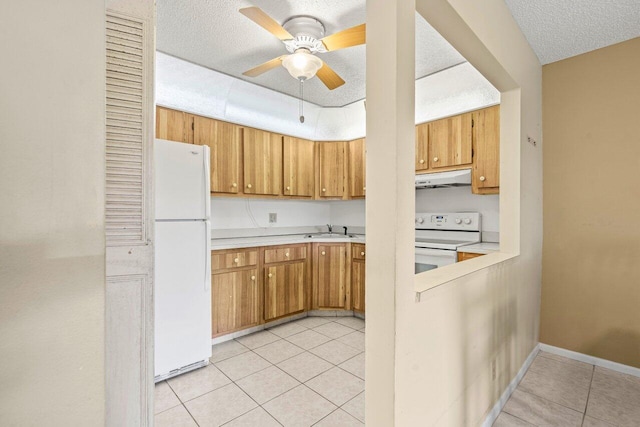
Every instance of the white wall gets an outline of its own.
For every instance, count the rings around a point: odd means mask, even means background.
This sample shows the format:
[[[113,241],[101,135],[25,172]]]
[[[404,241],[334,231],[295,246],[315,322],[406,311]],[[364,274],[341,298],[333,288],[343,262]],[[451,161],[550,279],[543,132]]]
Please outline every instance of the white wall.
[[[330,202],[331,207],[330,212],[330,220],[332,224],[350,226],[365,227],[366,213],[366,205],[365,200],[361,199],[356,200],[344,201],[336,201]]]
[[[0,55],[3,59],[0,71],[0,358],[0,426],[104,426],[105,253],[104,230],[105,147],[104,120],[105,86],[105,5],[103,1],[63,0],[53,2],[25,0],[16,2],[3,1],[0,6]]]
[[[471,211],[480,212],[482,217],[482,231],[499,232],[499,195],[472,195],[470,187],[456,187],[454,188],[446,188],[424,189],[416,190],[416,212],[452,212]]]

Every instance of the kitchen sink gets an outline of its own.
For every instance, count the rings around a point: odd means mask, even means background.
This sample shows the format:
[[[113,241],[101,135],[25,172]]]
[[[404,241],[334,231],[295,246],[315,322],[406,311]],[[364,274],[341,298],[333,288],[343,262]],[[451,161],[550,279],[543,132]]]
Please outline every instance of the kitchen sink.
[[[356,236],[352,234],[348,234],[346,235],[338,233],[316,233],[314,234],[309,234],[305,235],[305,238],[314,239],[339,238],[355,238]]]

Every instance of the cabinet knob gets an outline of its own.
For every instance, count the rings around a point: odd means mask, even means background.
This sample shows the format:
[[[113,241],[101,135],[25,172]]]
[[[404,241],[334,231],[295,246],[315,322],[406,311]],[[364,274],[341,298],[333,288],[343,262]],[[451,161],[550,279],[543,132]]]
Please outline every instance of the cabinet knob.
[[[363,187],[363,191],[366,191],[366,187]]]
[[[232,183],[232,187],[235,188],[237,187],[237,183],[233,182],[235,183]]]
[[[484,176],[480,176],[479,179],[480,181],[484,182],[486,178]]]
[[[238,263],[239,262],[239,258],[235,258],[234,261],[234,263]]]
[[[256,277],[255,275],[252,275],[251,278],[252,281],[255,281]]]
[[[274,275],[271,273],[269,273],[268,276],[270,278]]]
[[[324,256],[325,255],[325,251],[322,251],[321,254],[322,255]]]
[[[434,162],[438,162],[439,160],[439,158],[438,157],[434,157],[433,160]]]
[[[424,164],[425,162],[425,160],[424,159],[420,159],[419,162],[420,164]]]
[[[291,255],[289,253],[285,253],[285,256],[288,257]]]
[[[251,184],[247,184],[247,188],[252,188],[252,185]]]
[[[326,188],[322,188],[322,192],[326,192]]]
[[[365,254],[365,252],[363,251],[359,254],[362,256],[366,255]]]
[[[286,189],[288,192],[290,190],[290,186],[287,186]]]

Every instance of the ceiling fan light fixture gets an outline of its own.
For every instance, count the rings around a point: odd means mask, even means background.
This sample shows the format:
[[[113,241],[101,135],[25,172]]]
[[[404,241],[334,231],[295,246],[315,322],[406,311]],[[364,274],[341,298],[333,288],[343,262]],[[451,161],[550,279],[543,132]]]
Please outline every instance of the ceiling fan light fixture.
[[[323,61],[305,49],[300,49],[284,58],[282,64],[287,70],[291,76],[299,80],[306,80],[315,76],[317,72],[323,65]]]

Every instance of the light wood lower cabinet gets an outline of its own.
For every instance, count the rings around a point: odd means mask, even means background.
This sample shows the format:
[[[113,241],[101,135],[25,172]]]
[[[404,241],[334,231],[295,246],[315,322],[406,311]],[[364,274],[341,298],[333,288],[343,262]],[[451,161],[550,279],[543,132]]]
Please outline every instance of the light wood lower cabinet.
[[[213,337],[257,325],[261,323],[260,290],[257,267],[252,268],[216,273],[212,275],[212,333]]]
[[[352,244],[351,247],[352,258],[351,271],[351,286],[352,310],[364,313],[365,309],[365,245],[361,244]]]
[[[349,295],[350,291],[348,285],[347,248],[347,244],[343,243],[317,243],[313,245],[313,278],[312,309],[349,309],[350,303]]]
[[[308,280],[307,267],[307,261],[298,261],[294,262],[270,265],[264,267],[265,282],[264,313],[265,320],[272,320],[284,316],[304,311],[305,309],[305,284]]]
[[[478,257],[483,255],[485,254],[474,253],[462,252],[458,252],[457,255],[457,261],[459,262],[470,259]]]

